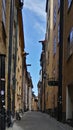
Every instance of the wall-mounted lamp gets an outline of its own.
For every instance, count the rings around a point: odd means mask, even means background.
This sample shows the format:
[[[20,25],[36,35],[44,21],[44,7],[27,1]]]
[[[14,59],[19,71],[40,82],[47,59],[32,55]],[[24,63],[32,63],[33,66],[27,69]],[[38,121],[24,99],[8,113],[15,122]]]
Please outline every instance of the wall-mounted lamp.
[[[31,64],[26,64],[26,66],[31,66]]]
[[[46,40],[40,40],[39,43],[43,43],[42,44],[46,43]]]
[[[22,55],[23,54],[25,56],[29,55],[29,53],[23,51]]]

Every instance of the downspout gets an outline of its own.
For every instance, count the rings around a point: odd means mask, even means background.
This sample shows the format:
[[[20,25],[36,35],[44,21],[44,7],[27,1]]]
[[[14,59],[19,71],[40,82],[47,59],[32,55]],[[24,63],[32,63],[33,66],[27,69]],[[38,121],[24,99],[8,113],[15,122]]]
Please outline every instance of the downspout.
[[[16,69],[17,55],[17,43],[18,29],[18,12],[16,8],[16,19],[15,23],[16,21],[15,26],[16,26],[15,31],[15,49],[14,62],[14,71],[13,84],[13,89],[12,87],[13,91],[12,89],[13,95],[12,107],[13,115],[14,118],[15,114],[15,96],[16,82]]]
[[[8,55],[8,80],[7,93],[7,114],[10,121],[11,119],[11,94],[10,89],[11,85],[10,87],[11,79],[11,65],[12,51],[12,39],[13,31],[13,27],[14,13],[14,0],[11,0],[10,5],[10,19],[9,32],[9,42]]]
[[[64,5],[64,1],[62,0],[60,0],[60,38],[59,51],[59,80],[58,93],[58,120],[61,121],[62,121],[62,70],[63,56],[63,17]]]

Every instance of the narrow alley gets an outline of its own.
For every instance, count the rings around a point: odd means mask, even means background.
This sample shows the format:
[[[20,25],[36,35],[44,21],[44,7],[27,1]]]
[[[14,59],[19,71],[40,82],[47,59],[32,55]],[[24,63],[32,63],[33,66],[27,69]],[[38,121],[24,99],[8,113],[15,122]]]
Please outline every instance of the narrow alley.
[[[23,118],[19,121],[15,121],[14,125],[13,126],[13,127],[5,129],[8,130],[73,130],[73,128],[66,124],[63,124],[57,121],[55,121],[57,120],[51,117],[47,114],[39,112],[29,111],[30,112],[26,112],[23,116]]]
[[[73,130],[73,0],[0,0],[0,130]]]

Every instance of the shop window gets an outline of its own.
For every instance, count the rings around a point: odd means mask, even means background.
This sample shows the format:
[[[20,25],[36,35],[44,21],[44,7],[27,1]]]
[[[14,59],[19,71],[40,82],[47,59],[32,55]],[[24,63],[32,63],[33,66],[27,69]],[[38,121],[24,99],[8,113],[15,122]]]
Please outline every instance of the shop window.
[[[5,55],[0,54],[0,110],[2,110],[5,105]],[[4,113],[3,113],[4,114]],[[3,115],[4,116],[4,115]]]

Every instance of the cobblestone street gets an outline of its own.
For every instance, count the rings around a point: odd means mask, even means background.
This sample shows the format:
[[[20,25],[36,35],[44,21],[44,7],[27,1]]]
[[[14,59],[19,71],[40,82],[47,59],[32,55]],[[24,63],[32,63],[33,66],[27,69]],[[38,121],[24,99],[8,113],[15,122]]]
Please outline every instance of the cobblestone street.
[[[73,128],[66,124],[63,124],[57,121],[55,121],[57,120],[51,117],[47,114],[39,112],[26,112],[21,120],[22,121],[16,121],[13,126],[13,128],[8,128],[5,130],[73,130]]]

